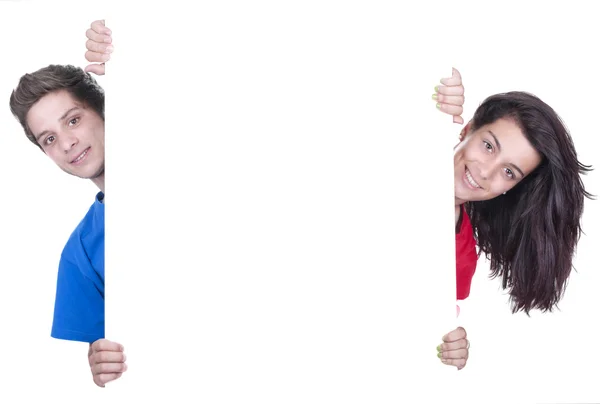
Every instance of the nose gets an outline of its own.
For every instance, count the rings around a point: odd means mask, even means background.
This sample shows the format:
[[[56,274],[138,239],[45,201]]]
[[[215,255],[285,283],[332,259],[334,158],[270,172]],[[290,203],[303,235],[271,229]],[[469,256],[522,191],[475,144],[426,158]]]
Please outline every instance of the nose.
[[[479,167],[480,169],[479,173],[482,179],[484,180],[488,180],[492,178],[494,174],[500,170],[502,164],[493,162],[489,162],[486,164],[484,164]]]
[[[490,174],[489,175],[490,171],[489,168],[486,167],[482,167],[480,170],[480,176],[483,180],[487,180]]]
[[[505,163],[499,160],[492,161],[487,161],[479,166],[479,174],[483,180],[491,180],[497,175],[501,175],[502,171],[505,166]]]
[[[75,146],[79,143],[77,138],[74,134],[70,133],[63,133],[60,139],[61,146],[66,154]]]

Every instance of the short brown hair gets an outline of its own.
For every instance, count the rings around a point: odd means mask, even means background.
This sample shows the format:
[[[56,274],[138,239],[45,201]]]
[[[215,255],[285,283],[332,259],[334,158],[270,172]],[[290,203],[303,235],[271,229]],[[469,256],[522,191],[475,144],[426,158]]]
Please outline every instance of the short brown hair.
[[[25,132],[27,138],[41,149],[33,134],[27,125],[26,116],[33,105],[46,95],[55,91],[64,90],[68,91],[74,98],[90,107],[104,120],[104,91],[92,76],[80,68],[70,65],[50,65],[31,73],[25,74],[20,79],[18,85],[11,95],[10,100],[10,110],[19,121]]]

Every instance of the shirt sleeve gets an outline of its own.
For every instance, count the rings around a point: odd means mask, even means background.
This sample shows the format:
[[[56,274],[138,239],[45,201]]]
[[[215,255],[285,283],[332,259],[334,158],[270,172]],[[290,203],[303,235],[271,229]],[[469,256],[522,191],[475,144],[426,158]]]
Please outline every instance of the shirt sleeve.
[[[57,339],[85,342],[91,343],[104,337],[105,321],[104,314],[104,297],[102,291],[97,288],[94,282],[84,275],[78,266],[63,256],[59,265],[53,322],[51,336]]]

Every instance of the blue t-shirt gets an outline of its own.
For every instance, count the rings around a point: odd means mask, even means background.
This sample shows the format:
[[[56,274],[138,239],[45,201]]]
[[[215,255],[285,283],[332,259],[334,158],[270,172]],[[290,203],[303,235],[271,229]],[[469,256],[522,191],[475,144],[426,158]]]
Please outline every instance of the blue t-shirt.
[[[84,218],[73,232],[63,250],[59,266],[54,312],[54,317],[51,334],[53,338],[91,343],[104,337],[105,329],[104,282],[104,270],[105,222],[103,198],[103,192],[98,192],[95,201]]]

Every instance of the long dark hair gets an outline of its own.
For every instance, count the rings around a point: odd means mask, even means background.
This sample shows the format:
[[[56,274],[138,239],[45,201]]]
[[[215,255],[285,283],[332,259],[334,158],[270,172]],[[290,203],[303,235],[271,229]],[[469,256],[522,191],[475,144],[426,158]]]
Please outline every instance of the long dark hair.
[[[552,311],[563,296],[572,267],[572,258],[582,231],[580,221],[583,211],[585,197],[595,199],[586,191],[580,175],[593,170],[579,162],[571,136],[560,118],[552,108],[535,96],[524,92],[509,92],[490,96],[477,109],[471,123],[471,131],[502,118],[512,119],[521,129],[531,144],[542,157],[542,162],[534,171],[506,194],[487,201],[468,202],[466,206],[479,248],[479,255],[484,253],[491,263],[491,278],[502,277],[502,289],[508,289],[513,313],[523,311],[529,315],[530,310]]]

